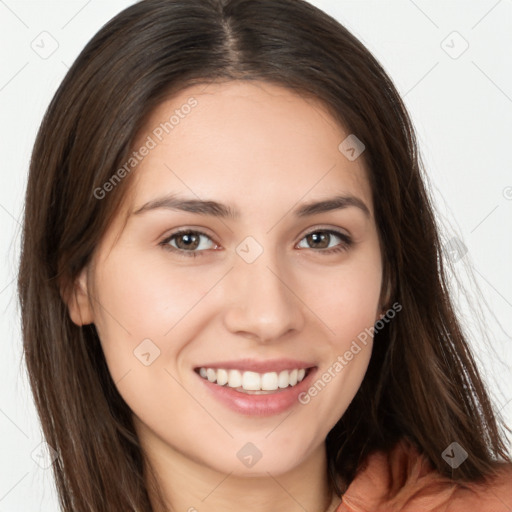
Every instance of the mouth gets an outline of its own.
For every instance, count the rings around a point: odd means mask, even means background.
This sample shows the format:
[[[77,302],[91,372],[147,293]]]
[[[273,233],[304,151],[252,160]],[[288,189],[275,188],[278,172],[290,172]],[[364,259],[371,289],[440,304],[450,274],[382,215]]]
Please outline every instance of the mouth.
[[[232,365],[221,365],[196,367],[194,371],[197,375],[200,382],[206,389],[209,397],[214,398],[218,403],[239,414],[252,417],[267,417],[282,413],[294,407],[303,407],[300,397],[306,392],[311,385],[318,367],[300,363],[291,364],[288,368],[282,368],[287,364],[282,361],[274,366],[274,371],[254,371],[258,365],[261,369],[263,365],[253,364],[238,365],[239,368],[227,367]],[[265,370],[270,370],[269,365],[265,365]],[[245,368],[251,366],[250,370]]]
[[[214,368],[199,367],[195,369],[201,378],[219,386],[230,388],[241,393],[257,395],[281,392],[288,388],[296,386],[306,378],[313,369],[313,367],[305,368],[296,368],[289,370],[283,370],[279,372],[268,372],[262,373],[251,371],[241,371],[236,369]]]

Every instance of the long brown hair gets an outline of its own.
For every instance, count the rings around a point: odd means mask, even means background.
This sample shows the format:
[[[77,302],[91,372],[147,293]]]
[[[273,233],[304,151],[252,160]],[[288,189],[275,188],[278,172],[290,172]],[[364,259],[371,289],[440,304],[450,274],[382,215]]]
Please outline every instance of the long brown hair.
[[[122,11],[94,36],[71,67],[47,110],[33,149],[25,204],[19,286],[25,358],[32,390],[46,440],[59,454],[53,465],[62,510],[68,512],[115,511],[151,512],[146,473],[150,469],[140,448],[128,407],[119,394],[107,368],[94,324],[80,327],[71,322],[64,298],[73,281],[88,262],[115,213],[131,180],[129,175],[101,200],[94,194],[129,157],[133,141],[148,115],[163,100],[190,85],[221,80],[263,80],[322,101],[337,121],[365,143],[364,161],[371,181],[376,221],[383,251],[383,269],[389,305],[397,300],[403,307],[401,313],[377,333],[368,372],[351,405],[326,438],[329,470],[336,492],[342,493],[367,455],[377,449],[390,449],[396,441],[406,436],[425,454],[440,473],[458,480],[477,480],[493,474],[496,459],[510,460],[500,426],[451,303],[438,229],[426,187],[412,123],[390,78],[369,51],[336,20],[302,0],[144,0]],[[455,440],[471,454],[457,469],[451,469],[442,458],[442,451]]]

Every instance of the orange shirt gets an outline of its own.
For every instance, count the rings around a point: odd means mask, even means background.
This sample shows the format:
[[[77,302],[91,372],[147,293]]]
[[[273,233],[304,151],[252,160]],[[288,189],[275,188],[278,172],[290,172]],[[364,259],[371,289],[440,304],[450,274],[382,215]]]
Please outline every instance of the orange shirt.
[[[357,474],[342,497],[342,502],[335,512],[512,512],[512,465],[505,465],[491,484],[457,483],[439,474],[408,440],[401,440],[389,454],[382,452],[375,452],[368,457],[367,465]]]

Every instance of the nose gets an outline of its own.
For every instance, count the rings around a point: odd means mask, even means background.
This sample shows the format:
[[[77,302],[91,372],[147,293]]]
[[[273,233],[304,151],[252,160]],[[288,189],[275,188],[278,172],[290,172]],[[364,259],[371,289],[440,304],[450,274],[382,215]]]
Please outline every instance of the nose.
[[[224,318],[225,327],[232,333],[255,339],[259,342],[266,343],[279,339],[293,331],[300,331],[304,324],[304,305],[300,298],[300,290],[290,271],[283,271],[277,257],[271,254],[271,250],[266,250],[254,263],[248,263],[237,256],[233,270],[229,273],[226,291],[229,305],[225,311]]]

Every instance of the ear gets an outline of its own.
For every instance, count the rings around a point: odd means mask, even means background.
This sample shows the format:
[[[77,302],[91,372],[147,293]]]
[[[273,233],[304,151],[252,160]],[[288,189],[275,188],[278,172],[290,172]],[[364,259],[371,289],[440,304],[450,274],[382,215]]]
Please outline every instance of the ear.
[[[383,283],[381,295],[379,303],[379,310],[376,318],[376,322],[384,317],[386,312],[390,305],[391,299],[392,289],[391,284],[388,278],[385,283]]]
[[[64,294],[63,298],[67,305],[69,313],[71,319],[77,326],[81,326],[93,323],[93,313],[89,299],[88,290],[87,266],[81,272],[72,285],[67,290]]]

